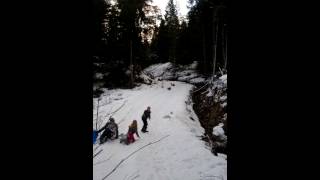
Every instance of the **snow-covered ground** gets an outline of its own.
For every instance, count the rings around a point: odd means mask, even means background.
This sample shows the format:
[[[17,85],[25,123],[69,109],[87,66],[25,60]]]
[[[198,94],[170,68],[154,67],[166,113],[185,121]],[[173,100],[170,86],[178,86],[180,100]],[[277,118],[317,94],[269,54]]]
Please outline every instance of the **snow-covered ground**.
[[[119,126],[119,133],[126,133],[129,125],[134,119],[138,121],[138,125],[140,138],[136,138],[136,142],[129,145],[120,144],[119,140],[109,141],[102,145],[93,144],[93,151],[95,156],[93,159],[93,180],[107,179],[122,180],[133,180],[131,179],[143,180],[227,180],[227,166],[226,155],[221,154],[214,156],[200,138],[204,131],[199,122],[192,108],[192,103],[190,103],[189,94],[193,87],[193,85],[187,83],[174,81],[154,81],[153,85],[142,85],[131,90],[125,89],[106,90],[99,102],[99,117],[100,121],[99,125],[101,128],[112,114]],[[144,134],[140,130],[142,126],[141,116],[146,107],[151,105],[151,120],[148,127],[149,132]],[[96,109],[93,109],[94,119],[92,128],[96,129]],[[94,99],[94,108],[97,108],[97,99]],[[171,90],[166,89],[171,86]],[[160,69],[165,67],[156,67]],[[171,83],[175,84],[173,87]]]

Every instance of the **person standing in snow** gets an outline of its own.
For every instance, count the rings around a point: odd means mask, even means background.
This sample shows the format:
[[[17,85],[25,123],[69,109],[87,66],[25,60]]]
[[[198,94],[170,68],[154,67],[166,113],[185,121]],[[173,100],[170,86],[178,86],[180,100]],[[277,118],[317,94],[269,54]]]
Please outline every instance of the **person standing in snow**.
[[[150,121],[151,119],[151,113],[150,108],[151,110],[150,106],[146,108],[148,109],[146,110],[145,110],[142,116],[143,126],[141,131],[144,132],[142,133],[148,132],[147,129],[148,124],[147,119],[149,118]]]
[[[134,134],[138,135],[136,136],[140,138],[139,134],[138,133],[137,121],[135,120],[134,119],[131,125],[130,125],[128,130],[127,137],[127,145],[131,143],[135,142]]]
[[[99,134],[102,130],[103,131],[102,135],[100,137],[100,144],[102,144],[108,140],[106,139],[110,139],[114,138],[117,139],[118,137],[118,126],[115,122],[114,118],[111,117],[104,127],[99,130],[98,132]]]

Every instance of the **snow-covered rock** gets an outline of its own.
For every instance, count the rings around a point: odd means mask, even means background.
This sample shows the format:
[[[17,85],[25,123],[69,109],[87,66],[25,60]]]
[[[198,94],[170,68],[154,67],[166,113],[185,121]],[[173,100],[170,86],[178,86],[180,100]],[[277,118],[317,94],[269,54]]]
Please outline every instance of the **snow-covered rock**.
[[[195,60],[192,64],[183,66],[176,66],[175,68],[171,62],[156,64],[148,67],[143,70],[143,73],[149,75],[151,78],[165,80],[176,80],[189,83],[194,84],[204,83],[206,79],[196,72],[196,68],[198,64]]]
[[[219,124],[213,128],[213,133],[215,136],[219,136],[224,135],[224,131],[222,127],[223,127],[223,123],[221,123]]]
[[[139,76],[139,80],[140,80],[145,84],[151,84],[155,81],[154,80],[145,74],[143,73],[142,72]]]
[[[196,62],[195,60],[193,63],[187,66],[187,69],[195,70],[197,68],[198,64],[197,60]]]
[[[220,101],[225,101],[227,98],[227,96],[225,95],[221,97],[220,96]]]
[[[150,74],[154,77],[159,77],[161,76],[166,72],[173,67],[172,63],[168,62],[167,63],[163,63],[157,64],[150,66],[143,70],[147,73]]]
[[[96,73],[95,76],[95,78],[100,80],[103,79],[103,74],[101,73]]]
[[[219,78],[224,84],[227,84],[227,74],[223,75]]]
[[[190,81],[191,79],[199,77],[199,75],[193,71],[191,70],[187,70],[185,71],[177,72],[178,79],[179,81],[183,81],[187,82],[185,81]]]
[[[201,77],[196,78],[192,79],[189,81],[191,84],[196,84],[205,82],[206,79]]]

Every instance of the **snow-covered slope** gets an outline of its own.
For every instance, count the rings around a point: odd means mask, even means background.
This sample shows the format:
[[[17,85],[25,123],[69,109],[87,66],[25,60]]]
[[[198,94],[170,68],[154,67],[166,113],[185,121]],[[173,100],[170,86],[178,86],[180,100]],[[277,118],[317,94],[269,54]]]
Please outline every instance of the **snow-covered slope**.
[[[169,62],[165,63],[161,63],[150,66],[143,70],[143,74],[146,74],[155,79],[172,80],[176,80],[193,84],[196,84],[203,83],[206,79],[196,72],[196,66],[197,68],[198,64],[196,61],[191,64],[182,66],[182,65],[173,66],[173,64]]]
[[[187,180],[214,179],[220,179],[227,180],[227,168],[226,155],[221,154],[214,156],[200,138],[204,131],[199,122],[192,108],[189,97],[189,92],[194,86],[183,82],[162,81],[151,85],[142,85],[131,90],[118,89],[105,91],[99,103],[100,128],[105,123],[111,114],[119,126],[119,133],[126,133],[129,125],[134,119],[138,121],[138,127],[140,131],[142,126],[141,115],[147,106],[151,106],[151,120],[148,127],[149,132],[144,134],[139,131],[140,136],[135,143],[128,145],[120,144],[118,140],[110,141],[100,146],[95,144],[92,149],[96,155],[93,159],[93,168],[94,180],[108,179],[121,180],[137,179],[142,180],[165,180],[169,179],[176,180],[180,179]],[[96,108],[93,111],[94,116],[93,127],[95,130]],[[94,99],[94,107],[97,108],[97,99]],[[171,86],[171,90],[166,89]],[[173,87],[171,83],[175,84]]]

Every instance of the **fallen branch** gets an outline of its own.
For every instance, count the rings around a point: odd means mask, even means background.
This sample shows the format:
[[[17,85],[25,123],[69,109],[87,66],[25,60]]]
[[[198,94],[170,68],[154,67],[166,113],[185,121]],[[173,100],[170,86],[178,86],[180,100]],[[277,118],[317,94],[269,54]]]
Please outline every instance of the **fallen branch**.
[[[153,142],[151,142],[138,149],[132,153],[130,154],[119,162],[112,171],[108,173],[105,177],[102,178],[102,180],[104,180],[114,172],[120,165],[122,163],[131,156],[140,150],[150,145],[158,142],[171,135],[167,135],[158,140]]]
[[[223,72],[220,67],[219,68],[221,75],[222,76],[223,76]]]
[[[208,93],[209,92],[208,88],[207,90],[201,93],[202,94]]]
[[[97,145],[93,151],[95,152],[100,146],[101,145]]]
[[[102,149],[94,155],[93,158],[95,157],[103,151],[103,149]]]
[[[99,115],[98,117],[99,105],[100,98],[98,98],[97,112],[96,126],[96,131],[98,127],[97,126]]]
[[[194,93],[200,90],[204,87],[210,83],[208,81],[207,83],[198,89],[194,91],[190,92],[193,93]]]

